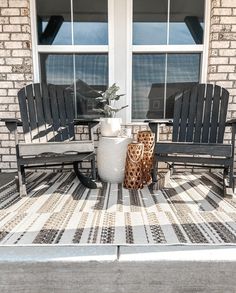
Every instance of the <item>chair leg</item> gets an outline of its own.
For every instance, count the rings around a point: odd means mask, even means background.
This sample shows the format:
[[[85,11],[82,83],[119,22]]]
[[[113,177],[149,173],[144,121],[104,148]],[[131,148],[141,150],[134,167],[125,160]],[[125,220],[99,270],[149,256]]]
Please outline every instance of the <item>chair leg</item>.
[[[234,169],[232,164],[229,169],[229,187],[232,188],[232,189],[234,193]]]
[[[91,169],[92,179],[95,180],[97,179],[96,172],[96,159],[94,154],[91,160]]]
[[[73,165],[74,170],[76,175],[82,184],[86,187],[90,189],[96,189],[98,187],[95,181],[88,176],[86,176],[80,171],[78,166],[78,162],[74,162]]]
[[[23,197],[27,195],[26,187],[25,172],[24,166],[20,165],[18,167],[18,189],[21,197]]]
[[[156,158],[156,157],[155,155],[153,159],[153,163],[152,178],[152,182],[155,183],[159,180],[157,178],[158,166],[158,162]]]
[[[233,195],[234,189],[234,183],[233,168],[231,165],[230,167],[224,168],[223,177],[223,195],[224,197],[229,196],[231,197]],[[229,176],[229,181],[228,179]]]

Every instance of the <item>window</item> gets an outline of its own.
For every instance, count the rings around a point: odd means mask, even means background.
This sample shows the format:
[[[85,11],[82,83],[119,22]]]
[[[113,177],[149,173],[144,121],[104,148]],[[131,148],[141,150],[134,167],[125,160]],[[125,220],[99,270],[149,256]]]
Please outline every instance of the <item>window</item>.
[[[85,117],[89,115],[96,116],[92,109],[96,102],[94,98],[86,96],[85,86],[87,84],[94,89],[99,90],[107,89],[108,83],[108,17],[107,0],[100,0],[95,2],[92,0],[86,0],[74,1],[62,0],[58,1],[54,0],[36,0],[37,22],[37,34],[40,70],[40,79],[44,82],[63,85],[74,90],[75,96],[75,106],[76,116]]]
[[[166,1],[160,0],[134,0],[133,5],[133,27],[132,88],[132,119],[135,120],[147,118],[173,118],[173,94],[177,91],[190,87],[200,81],[200,72],[203,49],[204,13],[204,0],[170,0]]]
[[[179,90],[187,88],[198,82],[203,82],[206,59],[204,52],[207,51],[205,40],[206,28],[205,21],[207,14],[205,10],[209,5],[210,0],[79,0],[49,0],[31,0],[34,6],[34,12],[37,16],[35,26],[35,55],[34,70],[36,79],[73,88],[75,95],[75,110],[77,116],[96,115],[92,110],[95,100],[80,92],[86,82],[92,89],[103,90],[115,82],[121,87],[120,92],[125,94],[125,100],[120,101],[122,105],[128,103],[130,107],[119,113],[124,123],[149,118],[171,118],[173,114],[173,93]]]

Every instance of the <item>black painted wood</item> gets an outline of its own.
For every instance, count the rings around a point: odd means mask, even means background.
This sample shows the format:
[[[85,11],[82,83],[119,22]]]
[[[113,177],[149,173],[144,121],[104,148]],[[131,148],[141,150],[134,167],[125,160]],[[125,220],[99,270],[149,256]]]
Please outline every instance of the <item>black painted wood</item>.
[[[95,168],[95,158],[94,147],[91,139],[87,142],[86,147],[78,146],[81,142],[76,142],[77,149],[73,143],[67,141],[74,140],[75,136],[74,129],[74,112],[73,93],[66,90],[63,86],[49,85],[43,84],[32,84],[19,91],[18,95],[23,129],[27,142],[31,147],[27,149],[16,140],[17,158],[19,185],[21,195],[26,195],[25,178],[24,171],[26,167],[30,167],[35,164],[41,165],[45,165],[53,163],[61,163],[70,162],[74,166],[78,166],[78,162],[85,160],[91,162],[92,176],[96,173]],[[96,184],[90,177],[82,176],[80,171],[76,169],[76,173],[83,184],[87,185],[88,188],[95,188]],[[50,148],[50,143],[55,141],[60,144],[53,145],[53,149]],[[36,143],[40,143],[40,148],[36,147]],[[41,147],[46,144],[49,148]],[[20,153],[25,148],[25,152]]]
[[[174,111],[173,128],[172,141],[176,142],[177,140],[178,142],[179,134],[179,125],[181,117],[182,99],[182,93],[178,93],[175,98]]]
[[[203,122],[202,133],[202,137],[201,142],[205,143],[209,142],[210,124],[211,117],[212,113],[212,109],[213,91],[213,85],[209,84],[210,85],[206,85],[205,92],[206,90],[206,96],[204,100],[205,103],[204,108]]]
[[[181,112],[181,116],[179,128],[179,137],[178,141],[184,142],[185,140],[186,142],[186,137],[187,127],[189,112],[189,108],[190,100],[189,102],[190,95],[190,91],[188,90],[183,92],[182,103]]]
[[[229,186],[234,189],[234,173],[233,169],[234,155],[234,146],[236,122],[232,120],[232,139],[231,144],[223,144],[226,120],[229,94],[227,90],[216,85],[206,84],[198,84],[192,88],[176,94],[175,98],[172,142],[156,142],[155,149],[155,161],[159,161],[188,164],[195,164],[204,166],[207,164],[221,167],[228,170],[229,178]],[[152,131],[156,131],[157,127],[158,121],[153,120],[148,122]]]
[[[23,88],[18,92],[19,108],[20,106],[21,117],[23,129],[24,134],[29,133],[30,133],[30,129],[29,120],[28,111],[27,107],[26,98],[25,88]]]
[[[190,95],[189,113],[188,122],[187,133],[186,138],[186,142],[192,142],[193,140],[194,130],[195,126],[196,114],[195,116],[197,104],[197,89],[198,88],[194,87],[191,92]]]
[[[47,141],[46,134],[45,135],[46,130],[45,115],[43,105],[43,103],[41,91],[40,84],[34,84],[33,87],[34,87],[35,101],[36,110],[37,118],[38,130],[39,130],[38,134],[39,142],[43,142]]]
[[[196,117],[195,127],[194,138],[194,142],[201,142],[202,124],[203,109],[204,105],[205,90],[205,86],[204,84],[200,84],[196,86],[197,92],[197,106],[195,115]]]
[[[218,123],[219,114],[220,102],[221,88],[217,86],[215,86],[214,89],[214,96],[212,109],[211,124],[210,134],[210,138],[209,142],[212,143],[216,143],[217,141]]]
[[[232,145],[230,144],[219,144],[199,143],[195,143],[179,142],[175,143],[175,142],[171,143],[165,142],[157,142],[155,146],[155,151],[157,154],[166,153],[168,154],[172,153],[181,154],[202,155],[220,156],[231,157],[232,151]]]
[[[229,95],[228,91],[223,88],[222,87],[221,100],[220,110],[219,117],[219,123],[218,138],[217,142],[220,143],[222,143],[224,138],[225,126],[226,119]]]

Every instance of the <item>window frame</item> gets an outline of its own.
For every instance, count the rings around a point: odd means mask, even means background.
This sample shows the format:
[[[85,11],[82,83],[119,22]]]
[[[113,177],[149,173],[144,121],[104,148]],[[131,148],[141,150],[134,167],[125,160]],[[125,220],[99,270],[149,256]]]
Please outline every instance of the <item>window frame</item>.
[[[128,13],[131,20],[129,24],[129,55],[128,59],[129,63],[129,70],[128,81],[127,79],[129,94],[127,95],[130,99],[126,102],[130,105],[130,109],[132,109],[132,59],[134,53],[164,53],[162,54],[171,53],[201,53],[200,72],[200,82],[203,83],[207,81],[208,54],[209,42],[209,37],[210,15],[210,0],[205,0],[204,7],[204,31],[203,44],[197,45],[194,44],[190,45],[176,45],[172,44],[162,45],[133,45],[133,0],[128,0],[129,3],[127,7]],[[139,122],[145,119],[132,119],[132,110],[126,114],[126,120],[130,122]],[[169,35],[169,25],[167,25],[167,39]],[[168,7],[170,7],[170,1],[172,0],[168,0]],[[164,114],[166,105],[164,100]],[[169,22],[169,15],[168,20]]]
[[[37,34],[36,0],[30,0],[30,4],[32,44],[33,76],[34,82],[40,82],[40,66],[39,53],[69,53],[73,54],[92,53],[108,53],[108,82],[111,86],[115,81],[120,87],[120,92],[125,94],[125,98],[117,103],[120,105],[128,104],[130,106],[117,114],[118,117],[122,118],[124,124],[139,122],[145,119],[138,119],[132,120],[132,61],[133,53],[201,53],[200,82],[207,82],[207,77],[208,57],[210,17],[210,0],[205,0],[204,23],[204,35],[203,44],[199,45],[140,45],[133,45],[133,0],[108,0],[108,45],[73,45],[73,1],[70,0],[71,4],[72,45],[38,45]],[[122,16],[123,18],[124,26],[116,25]],[[120,45],[118,36],[123,36],[123,43]]]

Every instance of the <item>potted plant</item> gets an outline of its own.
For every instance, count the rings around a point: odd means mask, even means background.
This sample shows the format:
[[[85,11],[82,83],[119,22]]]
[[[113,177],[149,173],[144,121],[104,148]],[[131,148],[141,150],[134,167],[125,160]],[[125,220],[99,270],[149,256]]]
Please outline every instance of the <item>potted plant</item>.
[[[114,83],[113,85],[103,92],[99,92],[101,96],[95,98],[98,102],[97,108],[94,108],[93,111],[94,111],[101,114],[105,117],[101,119],[101,132],[102,136],[111,136],[113,137],[118,135],[121,129],[121,118],[117,118],[115,117],[116,113],[125,108],[129,106],[127,105],[123,106],[119,108],[115,107],[115,102],[119,100],[124,94],[117,94],[120,88]]]

